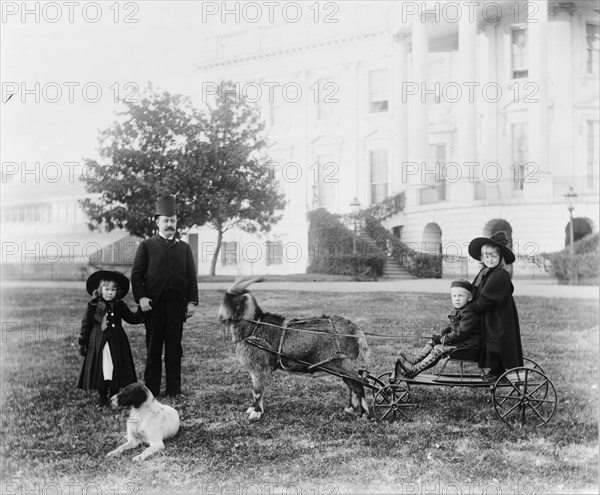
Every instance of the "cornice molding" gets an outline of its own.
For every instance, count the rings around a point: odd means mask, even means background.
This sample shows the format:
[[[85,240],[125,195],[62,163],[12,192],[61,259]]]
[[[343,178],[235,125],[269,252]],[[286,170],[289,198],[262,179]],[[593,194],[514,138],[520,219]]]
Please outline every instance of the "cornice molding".
[[[384,29],[345,37],[326,40],[277,50],[266,51],[242,56],[235,56],[214,62],[199,64],[195,67],[200,70],[208,70],[220,67],[228,66],[264,59],[269,59],[275,57],[312,50],[312,49],[350,43],[358,40],[390,36],[392,32],[388,29]]]

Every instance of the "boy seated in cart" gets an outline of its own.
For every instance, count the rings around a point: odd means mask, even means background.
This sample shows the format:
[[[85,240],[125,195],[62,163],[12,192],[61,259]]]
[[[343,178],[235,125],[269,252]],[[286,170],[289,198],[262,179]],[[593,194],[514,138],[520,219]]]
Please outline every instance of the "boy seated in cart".
[[[449,314],[450,325],[442,330],[441,335],[433,335],[427,344],[413,357],[400,350],[395,366],[394,380],[402,375],[411,378],[432,367],[443,357],[447,356],[456,349],[480,349],[480,317],[474,310],[471,303],[473,296],[474,287],[469,281],[462,279],[451,282],[451,300],[454,308]]]

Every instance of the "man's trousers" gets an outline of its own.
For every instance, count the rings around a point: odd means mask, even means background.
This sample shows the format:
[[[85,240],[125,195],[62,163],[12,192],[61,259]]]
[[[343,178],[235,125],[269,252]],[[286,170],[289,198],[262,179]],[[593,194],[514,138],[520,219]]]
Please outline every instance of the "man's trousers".
[[[178,301],[176,291],[170,290],[162,293],[158,301],[152,301],[152,308],[145,323],[146,331],[146,341],[147,357],[144,378],[145,384],[154,396],[158,396],[160,391],[162,368],[162,355],[163,343],[165,350],[166,395],[181,394],[181,361],[183,353],[181,344],[185,310],[185,305]]]

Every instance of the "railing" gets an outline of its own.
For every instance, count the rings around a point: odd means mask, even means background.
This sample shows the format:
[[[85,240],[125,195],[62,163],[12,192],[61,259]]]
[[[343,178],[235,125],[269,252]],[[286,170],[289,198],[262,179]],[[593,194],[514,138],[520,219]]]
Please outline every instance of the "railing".
[[[599,181],[599,175],[591,175],[589,176],[579,176],[557,177],[553,177],[553,192],[554,196],[562,196],[568,193],[571,186],[577,195],[586,195],[593,194],[598,195]]]

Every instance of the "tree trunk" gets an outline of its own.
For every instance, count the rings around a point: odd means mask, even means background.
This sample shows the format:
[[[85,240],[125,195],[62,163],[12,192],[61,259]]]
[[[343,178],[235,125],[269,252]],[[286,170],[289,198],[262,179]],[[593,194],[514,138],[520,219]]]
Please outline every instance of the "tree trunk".
[[[220,251],[222,242],[222,226],[220,223],[217,227],[217,234],[218,232],[216,249],[213,256],[211,263],[210,272],[210,276],[215,276],[216,272],[216,265]]]

